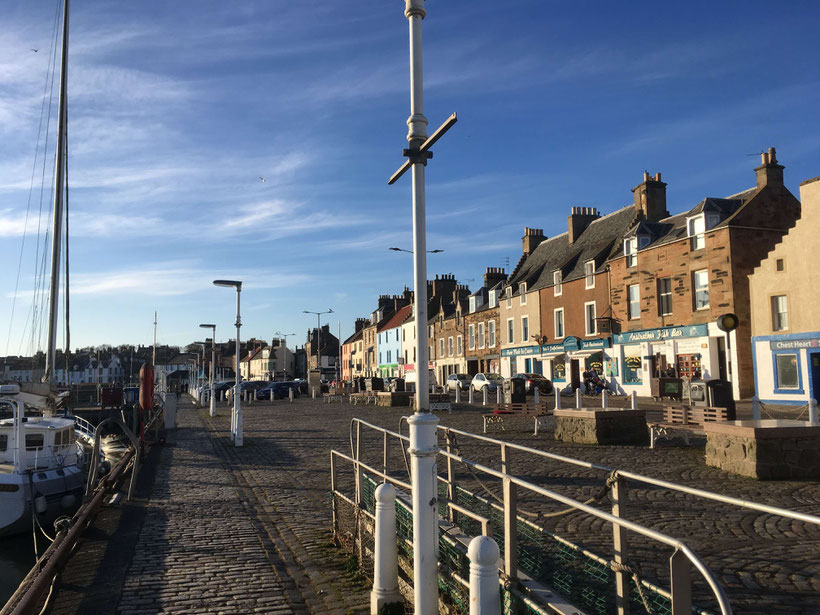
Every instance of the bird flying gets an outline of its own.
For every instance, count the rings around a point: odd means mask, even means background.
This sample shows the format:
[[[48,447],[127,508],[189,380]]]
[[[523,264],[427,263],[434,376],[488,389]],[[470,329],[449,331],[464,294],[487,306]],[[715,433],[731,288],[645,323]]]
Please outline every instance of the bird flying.
[[[35,53],[39,51],[39,49],[31,48],[31,51],[35,52]]]
[[[258,176],[262,183],[266,182],[266,179],[264,177],[260,176]]]

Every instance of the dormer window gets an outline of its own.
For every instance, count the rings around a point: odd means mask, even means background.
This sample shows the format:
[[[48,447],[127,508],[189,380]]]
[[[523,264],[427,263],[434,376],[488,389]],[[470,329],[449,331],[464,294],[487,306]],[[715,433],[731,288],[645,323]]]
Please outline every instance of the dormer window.
[[[634,237],[624,240],[624,253],[626,256],[626,267],[633,267],[637,265],[637,257],[638,243],[637,238]]]
[[[562,295],[562,275],[561,271],[553,271],[554,296],[558,296]]]
[[[591,289],[595,287],[595,261],[588,261],[584,264],[585,284],[585,289]]]
[[[497,291],[495,290],[491,290],[489,294],[489,307],[492,308],[496,307],[497,303]]]
[[[513,291],[512,286],[508,286],[506,289],[506,306],[508,309],[512,307],[512,301]]]
[[[697,216],[687,219],[687,223],[688,235],[690,239],[690,246],[691,250],[697,250],[705,248],[705,233],[706,227],[704,215],[702,214]]]
[[[527,283],[523,282],[519,284],[520,305],[526,305],[527,301],[527,295],[526,297],[527,289]]]
[[[476,297],[474,296],[470,296],[469,301],[469,311],[470,313],[474,313],[476,309]]]

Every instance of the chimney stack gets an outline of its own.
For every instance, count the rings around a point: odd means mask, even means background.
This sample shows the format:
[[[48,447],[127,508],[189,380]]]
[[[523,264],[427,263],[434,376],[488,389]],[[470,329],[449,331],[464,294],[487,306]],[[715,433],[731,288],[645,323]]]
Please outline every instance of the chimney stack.
[[[642,213],[645,220],[649,222],[655,222],[670,216],[666,204],[666,188],[667,184],[661,181],[661,173],[657,173],[654,177],[650,176],[645,170],[642,183],[632,189],[634,197],[634,203],[637,209]]]
[[[546,239],[543,233],[543,229],[538,229],[525,227],[525,233],[522,238],[523,250],[523,254],[528,257],[535,250],[538,245]]]
[[[776,152],[774,147],[770,147],[767,152],[761,153],[761,166],[754,169],[756,173],[757,187],[761,188],[765,186],[783,187],[783,172],[784,166],[778,164],[776,157]]]
[[[503,268],[495,267],[488,267],[484,275],[484,285],[488,290],[497,284],[506,280],[507,276]]]
[[[358,332],[364,328],[369,324],[369,319],[365,318],[357,318],[355,322],[355,332]]]
[[[436,275],[434,280],[432,282],[432,291],[429,296],[430,298],[435,297],[449,298],[453,293],[456,287],[456,282],[454,274],[443,274],[441,275]]]
[[[569,244],[573,244],[593,221],[600,218],[600,213],[596,208],[590,207],[571,207],[571,214],[568,218],[568,238]]]

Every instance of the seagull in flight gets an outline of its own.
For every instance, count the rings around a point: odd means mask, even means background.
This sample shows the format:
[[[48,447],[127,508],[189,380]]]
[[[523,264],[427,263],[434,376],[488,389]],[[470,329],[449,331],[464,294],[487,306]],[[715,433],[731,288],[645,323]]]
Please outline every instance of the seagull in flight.
[[[261,182],[265,183],[266,181],[266,179],[264,177],[260,176],[258,176],[261,181]]]
[[[31,48],[31,52],[32,51],[36,53],[40,50],[39,49]]]

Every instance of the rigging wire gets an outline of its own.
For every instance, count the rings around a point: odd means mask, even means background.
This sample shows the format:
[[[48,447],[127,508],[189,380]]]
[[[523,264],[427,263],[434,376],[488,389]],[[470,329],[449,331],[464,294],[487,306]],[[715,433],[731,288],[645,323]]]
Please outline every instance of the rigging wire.
[[[14,294],[12,300],[11,312],[7,337],[5,354],[8,355],[9,347],[11,340],[15,309],[18,293],[27,232],[36,172],[46,105],[46,97],[49,85],[49,71],[52,64],[52,57],[56,51],[56,45],[51,45],[49,52],[49,58],[43,92],[35,151],[31,174],[24,224],[17,270]],[[55,11],[52,39],[55,39],[59,21],[59,2]],[[45,159],[45,150],[43,155]],[[27,315],[26,324],[28,319]]]

